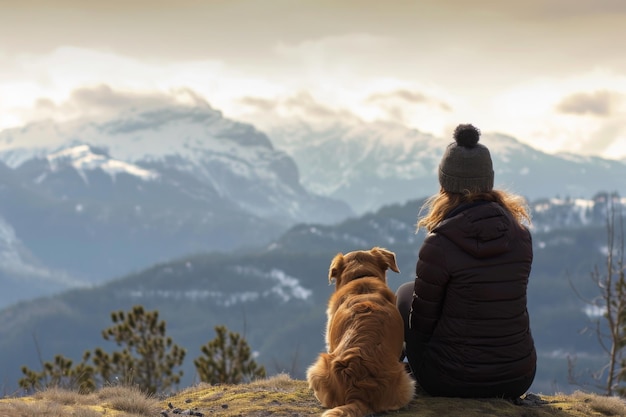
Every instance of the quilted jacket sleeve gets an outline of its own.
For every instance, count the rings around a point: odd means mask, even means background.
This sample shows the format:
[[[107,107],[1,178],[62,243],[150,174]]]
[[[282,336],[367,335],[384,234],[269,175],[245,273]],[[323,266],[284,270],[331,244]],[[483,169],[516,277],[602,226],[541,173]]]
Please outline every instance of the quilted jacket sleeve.
[[[416,274],[410,321],[411,329],[428,339],[432,334],[441,315],[442,307],[449,276],[446,266],[445,253],[441,245],[444,238],[435,234],[431,234],[426,237],[420,250],[416,268]]]

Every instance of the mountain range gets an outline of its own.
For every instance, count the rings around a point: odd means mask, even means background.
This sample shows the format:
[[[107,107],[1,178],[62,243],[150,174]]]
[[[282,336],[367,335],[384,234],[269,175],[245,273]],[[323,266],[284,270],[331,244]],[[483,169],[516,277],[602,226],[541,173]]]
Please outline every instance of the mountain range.
[[[266,135],[251,126],[226,119],[209,107],[172,107],[158,110],[131,111],[111,120],[97,122],[83,120],[64,123],[41,122],[0,132],[0,227],[7,232],[0,235],[1,256],[15,260],[0,267],[0,282],[6,290],[0,298],[0,305],[65,288],[70,284],[99,282],[152,264],[192,253],[214,250],[225,251],[267,242],[298,222],[307,221],[333,223],[354,214],[346,202],[311,193],[301,185],[297,165],[287,154],[274,148]],[[27,288],[22,287],[25,277],[32,282]]]
[[[179,344],[188,350],[183,386],[197,382],[192,360],[200,355],[200,347],[215,337],[214,326],[223,325],[245,336],[256,355],[256,360],[265,366],[269,373],[288,372],[294,377],[303,378],[305,370],[324,347],[323,337],[326,303],[333,289],[328,283],[328,269],[331,258],[338,252],[382,246],[396,252],[400,274],[388,272],[388,283],[394,291],[401,283],[413,280],[417,252],[424,235],[422,230],[416,234],[414,227],[416,212],[425,200],[412,200],[404,204],[389,205],[379,210],[332,225],[314,224],[298,224],[263,247],[226,253],[209,253],[192,255],[154,265],[141,271],[89,288],[75,289],[53,296],[22,302],[0,310],[0,383],[10,390],[16,389],[21,364],[35,369],[58,353],[79,361],[84,350],[101,347],[107,350],[116,348],[102,339],[101,331],[111,325],[110,312],[118,310],[129,310],[136,304],[151,310],[156,309],[167,323],[168,334]],[[543,219],[560,218],[565,211],[573,213],[568,224],[554,227],[533,226],[534,259],[528,295],[532,331],[539,354],[539,368],[532,392],[570,391],[574,388],[568,383],[568,357],[577,358],[580,369],[601,369],[603,354],[595,337],[581,335],[581,331],[596,318],[578,294],[592,299],[600,291],[589,275],[596,265],[602,267],[606,246],[606,232],[603,215],[608,199],[606,193],[600,193],[587,207],[576,200],[554,200],[548,205],[541,201]],[[621,207],[626,208],[626,199],[613,198]]]
[[[269,128],[266,134],[250,124],[228,119],[204,102],[188,105],[135,106],[103,119],[94,117],[63,122],[41,121],[0,132],[0,235],[0,282],[6,289],[0,297],[0,306],[80,285],[96,283],[188,254],[207,251],[227,251],[266,244],[298,222],[332,224],[388,205],[430,195],[437,189],[437,165],[448,140],[390,123],[335,123],[321,127],[294,120]],[[599,190],[625,192],[626,164],[618,161],[568,155],[547,155],[503,134],[484,134],[481,141],[491,149],[496,173],[496,186],[520,193],[531,199],[555,197],[589,199]]]
[[[315,125],[302,121],[289,121],[266,129],[276,146],[290,154],[298,165],[303,186],[319,194],[347,201],[356,213],[362,214],[392,203],[401,202],[434,194],[439,188],[437,177],[438,165],[445,149],[452,139],[436,137],[401,125],[384,122],[351,124],[339,123]],[[552,197],[589,199],[599,190],[616,191],[626,196],[626,162],[569,154],[547,154],[531,147],[510,136],[496,133],[483,133],[479,141],[490,149],[495,173],[495,187],[523,195],[529,200]]]
[[[109,312],[139,304],[161,311],[175,339],[191,351],[212,338],[212,327],[218,323],[245,334],[269,370],[286,370],[298,377],[321,348],[325,305],[330,289],[327,284],[327,265],[336,252],[380,246],[396,251],[402,275],[388,277],[393,288],[410,279],[423,234],[414,231],[421,204],[438,189],[436,172],[439,159],[449,140],[388,123],[334,124],[324,128],[297,121],[261,131],[252,125],[229,119],[208,105],[169,105],[157,108],[134,108],[104,119],[91,118],[63,122],[43,121],[0,132],[0,341],[0,384],[14,388],[21,363],[34,367],[58,352],[78,359],[83,350],[102,344],[99,331],[108,326]],[[578,352],[595,367],[598,363],[597,344],[577,333],[591,319],[583,303],[571,295],[570,281],[575,283],[582,294],[593,294],[596,289],[588,278],[593,266],[602,262],[606,201],[617,201],[624,206],[626,163],[601,158],[544,154],[506,135],[491,133],[480,138],[491,150],[498,186],[527,196],[533,218],[535,257],[529,297],[532,301],[533,327],[541,353],[542,369],[535,386],[547,390],[554,381],[566,385],[566,354]],[[193,378],[193,369],[186,365],[187,383]]]

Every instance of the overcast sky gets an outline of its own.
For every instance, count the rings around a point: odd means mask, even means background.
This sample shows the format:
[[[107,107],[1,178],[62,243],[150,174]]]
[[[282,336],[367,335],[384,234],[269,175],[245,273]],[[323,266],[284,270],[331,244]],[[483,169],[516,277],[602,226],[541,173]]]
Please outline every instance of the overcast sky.
[[[455,124],[471,122],[487,132],[506,133],[547,152],[565,151],[626,159],[626,53],[622,52],[626,31],[626,0],[424,0],[420,1],[262,0],[118,0],[99,1],[69,0],[0,0],[0,130],[42,117],[67,118],[119,108],[119,101],[130,97],[143,103],[202,98],[229,117],[264,124],[273,123],[276,117],[299,117],[321,122],[338,118],[354,120],[392,120],[436,135],[449,136]]]

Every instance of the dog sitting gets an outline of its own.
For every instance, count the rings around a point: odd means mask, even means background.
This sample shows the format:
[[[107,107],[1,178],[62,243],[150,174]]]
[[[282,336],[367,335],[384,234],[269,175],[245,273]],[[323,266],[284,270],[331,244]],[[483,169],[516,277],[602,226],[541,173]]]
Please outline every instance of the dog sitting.
[[[335,281],[335,291],[330,297],[327,310],[326,345],[327,353],[321,353],[318,360],[307,369],[307,380],[316,397],[327,410],[322,417],[348,416],[361,417],[370,414],[400,409],[410,403],[415,391],[415,384],[400,361],[404,339],[404,329],[403,320],[395,304],[396,297],[387,285],[386,269],[399,273],[394,253],[382,248],[375,247],[368,251],[355,251],[344,255],[340,252],[332,260],[329,271],[329,282]]]

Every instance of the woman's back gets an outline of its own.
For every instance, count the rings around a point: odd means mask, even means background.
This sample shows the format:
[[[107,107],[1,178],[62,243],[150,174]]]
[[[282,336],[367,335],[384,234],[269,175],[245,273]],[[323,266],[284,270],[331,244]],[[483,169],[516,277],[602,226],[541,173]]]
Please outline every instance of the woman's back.
[[[508,212],[496,203],[476,202],[462,207],[436,227],[424,241],[416,268],[416,273],[419,278],[414,289],[421,297],[415,301],[411,324],[412,329],[431,335],[425,355],[433,365],[443,370],[442,377],[449,384],[485,385],[500,380],[509,380],[534,371],[536,356],[526,306],[526,291],[532,260],[532,242],[528,230],[517,223]],[[420,308],[421,303],[431,308]]]

